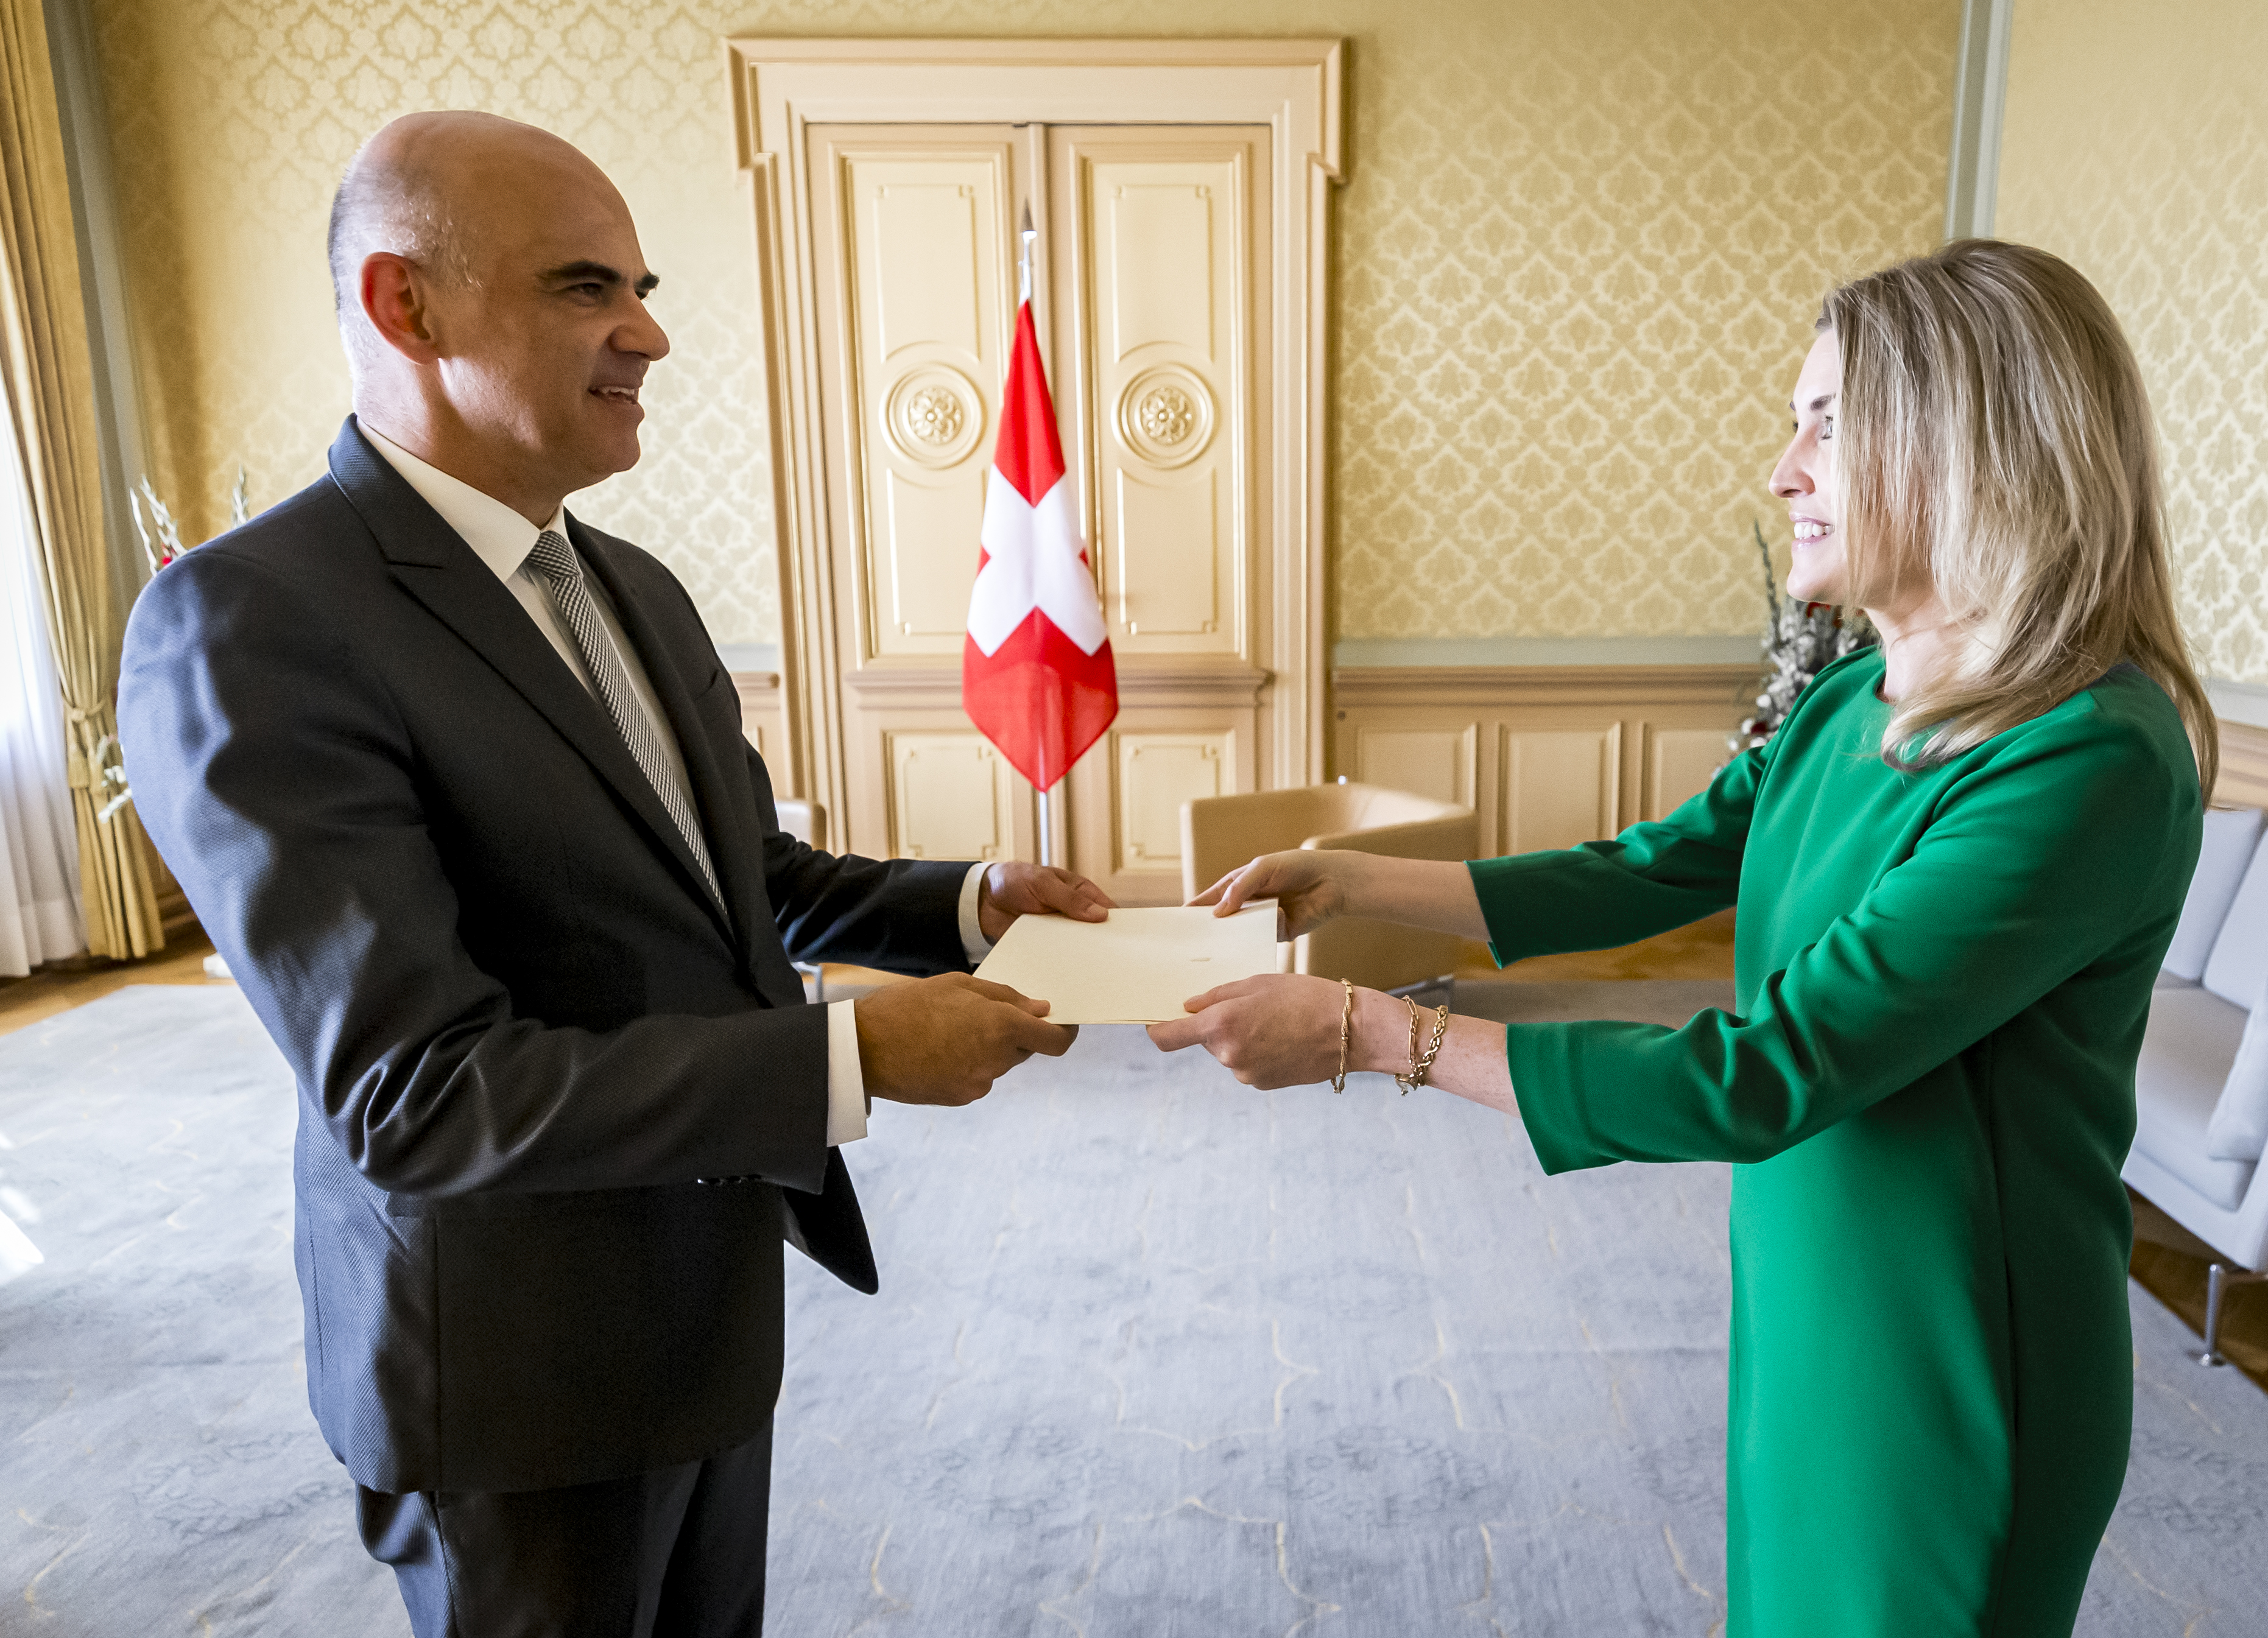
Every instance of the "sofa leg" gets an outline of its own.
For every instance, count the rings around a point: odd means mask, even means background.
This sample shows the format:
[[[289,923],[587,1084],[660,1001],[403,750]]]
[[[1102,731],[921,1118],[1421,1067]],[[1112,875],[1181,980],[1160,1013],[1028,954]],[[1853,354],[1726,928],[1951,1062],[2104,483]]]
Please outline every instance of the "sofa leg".
[[[2206,1310],[2202,1350],[2191,1352],[2190,1356],[2201,1365],[2210,1368],[2224,1367],[2230,1362],[2218,1351],[2218,1336],[2228,1290],[2230,1286],[2268,1280],[2268,1273],[2257,1273],[2216,1260],[2209,1265]]]

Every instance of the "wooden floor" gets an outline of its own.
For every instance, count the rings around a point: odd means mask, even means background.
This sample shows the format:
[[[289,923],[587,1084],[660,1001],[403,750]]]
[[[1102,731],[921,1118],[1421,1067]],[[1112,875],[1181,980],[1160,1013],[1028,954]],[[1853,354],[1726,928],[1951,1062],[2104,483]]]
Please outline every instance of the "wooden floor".
[[[172,940],[164,951],[138,961],[116,962],[87,959],[50,965],[25,978],[0,978],[0,1036],[128,986],[137,984],[225,984],[229,981],[210,979],[202,971],[202,961],[213,953],[213,944],[198,930]]]
[[[1727,912],[1673,932],[1615,950],[1532,958],[1498,971],[1477,944],[1461,975],[1540,982],[1652,979],[1730,979],[1733,975],[1733,915]],[[200,934],[192,933],[143,962],[77,964],[19,979],[0,979],[0,1036],[132,983],[212,984],[202,968],[212,945]],[[2207,1268],[2197,1243],[2136,1196],[2137,1238],[2131,1267],[2135,1278],[2201,1335]],[[2227,1299],[2220,1339],[2221,1352],[2268,1389],[2268,1282],[2235,1288]],[[831,966],[827,973],[828,995],[852,995],[887,975]]]

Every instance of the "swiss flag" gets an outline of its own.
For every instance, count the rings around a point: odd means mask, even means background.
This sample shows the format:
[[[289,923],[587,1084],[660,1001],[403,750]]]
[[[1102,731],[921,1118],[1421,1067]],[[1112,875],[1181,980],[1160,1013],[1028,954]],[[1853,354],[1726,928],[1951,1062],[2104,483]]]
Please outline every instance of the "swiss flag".
[[[1001,423],[981,531],[980,565],[972,591],[963,660],[963,703],[969,718],[1037,790],[1049,791],[1113,722],[1118,709],[1115,664],[1083,542],[1077,527],[1053,409],[1027,300],[1020,305],[1002,403]]]

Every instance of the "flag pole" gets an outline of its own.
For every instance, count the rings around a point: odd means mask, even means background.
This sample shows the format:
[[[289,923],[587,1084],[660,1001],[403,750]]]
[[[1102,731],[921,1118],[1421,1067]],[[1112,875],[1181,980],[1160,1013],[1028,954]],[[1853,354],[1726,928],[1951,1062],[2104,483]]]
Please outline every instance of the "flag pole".
[[[1019,268],[1020,305],[1029,304],[1032,293],[1032,253],[1036,234],[1027,201],[1023,206],[1020,231]],[[1053,864],[1053,848],[1051,830],[1051,792],[1043,789],[1037,791],[1038,862],[1044,868]]]

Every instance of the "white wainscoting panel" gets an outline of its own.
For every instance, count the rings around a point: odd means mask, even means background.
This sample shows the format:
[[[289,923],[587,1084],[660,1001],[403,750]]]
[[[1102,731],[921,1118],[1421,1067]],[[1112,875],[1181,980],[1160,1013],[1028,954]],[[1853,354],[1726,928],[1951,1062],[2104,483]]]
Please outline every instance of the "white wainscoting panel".
[[[1554,848],[1611,836],[1630,824],[1663,815],[1705,786],[1727,756],[1727,737],[1753,704],[1760,671],[1754,663],[1654,664],[1344,667],[1335,672],[1336,738],[1334,774],[1474,805],[1484,856]]]
[[[1728,731],[1713,728],[1668,728],[1646,726],[1641,816],[1646,820],[1660,819],[1706,787],[1730,756]]]
[[[898,731],[883,734],[890,777],[891,855],[912,859],[994,860],[1008,856],[1012,846],[1016,782],[1012,768],[978,732]]]
[[[1356,782],[1408,791],[1465,806],[1474,806],[1478,723],[1468,722],[1461,724],[1421,728],[1361,726],[1355,731],[1356,766],[1350,775]]]
[[[1602,727],[1554,730],[1505,729],[1500,764],[1504,773],[1504,833],[1498,846],[1506,854],[1566,848],[1615,834],[1620,766],[1621,724],[1612,723]]]

